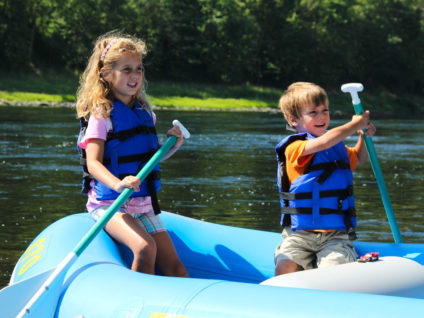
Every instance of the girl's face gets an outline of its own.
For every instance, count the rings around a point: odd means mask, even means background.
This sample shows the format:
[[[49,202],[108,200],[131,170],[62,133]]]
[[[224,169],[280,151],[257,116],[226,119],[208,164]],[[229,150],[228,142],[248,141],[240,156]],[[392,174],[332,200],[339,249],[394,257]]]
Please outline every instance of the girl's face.
[[[143,79],[143,70],[141,58],[136,54],[127,53],[129,54],[123,54],[111,71],[105,71],[103,76],[106,81],[110,84],[111,90],[116,98],[128,105],[141,86]]]
[[[292,126],[294,126],[298,133],[307,132],[314,136],[319,137],[325,133],[329,125],[330,120],[329,109],[328,105],[320,105],[316,106],[312,104],[302,107],[301,115],[299,119],[293,118]]]

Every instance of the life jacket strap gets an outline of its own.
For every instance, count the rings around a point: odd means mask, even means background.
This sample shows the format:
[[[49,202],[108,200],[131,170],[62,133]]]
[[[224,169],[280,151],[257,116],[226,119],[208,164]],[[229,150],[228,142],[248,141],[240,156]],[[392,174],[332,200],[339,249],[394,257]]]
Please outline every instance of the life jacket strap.
[[[147,178],[147,185],[149,193],[151,197],[152,206],[154,211],[155,215],[157,215],[161,213],[161,210],[159,204],[156,190],[154,184],[154,179],[151,173],[149,175]]]
[[[350,165],[344,161],[340,160],[334,160],[336,161],[311,165],[305,170],[304,174],[314,171],[323,170],[323,173],[317,178],[317,182],[321,184],[323,184],[331,175],[336,169],[350,169]]]
[[[321,191],[319,196],[320,198],[337,197],[338,197],[339,202],[340,200],[342,201],[349,197],[353,195],[353,186],[349,186],[345,189],[330,190],[322,191]],[[313,195],[312,196],[312,192],[292,193],[288,192],[280,192],[280,198],[284,200],[303,200],[312,199]]]
[[[89,173],[83,172],[83,177],[82,188],[81,193],[83,194],[87,194],[91,188],[91,182],[93,179],[93,178]]]
[[[355,208],[350,208],[345,210],[326,208],[320,208],[318,212],[322,215],[331,214],[345,214],[343,215],[349,214],[349,217],[354,217],[356,216],[356,212]],[[281,212],[285,214],[312,214],[312,208],[306,207],[281,207]]]
[[[357,239],[357,236],[351,220],[351,217],[354,217],[356,214],[354,211],[352,215],[350,212],[346,213],[344,217],[344,221],[346,228],[347,233],[350,240],[352,240],[352,241]]]
[[[161,176],[161,175],[160,171],[152,171],[149,175],[149,176],[153,181],[155,180],[159,180]],[[135,175],[131,173],[127,173],[129,174],[119,174],[119,179],[121,179],[121,180],[125,178],[125,177],[131,175]],[[146,179],[147,181],[147,178]]]
[[[118,164],[128,163],[130,162],[141,161],[142,163],[143,164],[149,161],[152,156],[156,153],[156,150],[152,150],[152,151],[144,153],[135,154],[131,155],[123,156],[118,157]],[[111,164],[111,159],[109,158],[104,158],[102,163],[106,166]]]
[[[124,130],[117,132],[110,131],[107,136],[107,140],[119,139],[121,142],[133,136],[141,134],[156,134],[156,130],[154,126],[140,125],[138,126],[130,129]]]

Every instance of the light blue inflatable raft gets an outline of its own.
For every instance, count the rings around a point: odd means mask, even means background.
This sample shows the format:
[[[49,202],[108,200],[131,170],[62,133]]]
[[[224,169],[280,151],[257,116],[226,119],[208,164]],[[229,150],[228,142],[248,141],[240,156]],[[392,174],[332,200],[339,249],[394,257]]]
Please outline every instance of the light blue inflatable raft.
[[[59,287],[59,299],[44,300],[42,305],[51,307],[55,317],[142,317],[149,318],[244,317],[399,317],[407,315],[411,317],[422,317],[424,313],[424,244],[408,244],[356,242],[355,246],[359,255],[369,252],[380,252],[380,260],[376,262],[346,264],[324,269],[314,269],[273,278],[274,267],[273,253],[281,238],[279,233],[251,230],[209,223],[169,213],[163,212],[161,216],[172,238],[180,257],[192,278],[176,278],[138,273],[130,270],[131,252],[122,246],[118,245],[102,230],[67,272]],[[9,286],[0,293],[2,318],[11,315],[7,308],[26,292],[33,293],[33,286],[25,287],[25,282],[30,278],[57,266],[94,224],[87,212],[68,216],[52,224],[36,237],[19,260],[13,272]],[[21,292],[6,299],[4,291],[16,285],[22,285]]]

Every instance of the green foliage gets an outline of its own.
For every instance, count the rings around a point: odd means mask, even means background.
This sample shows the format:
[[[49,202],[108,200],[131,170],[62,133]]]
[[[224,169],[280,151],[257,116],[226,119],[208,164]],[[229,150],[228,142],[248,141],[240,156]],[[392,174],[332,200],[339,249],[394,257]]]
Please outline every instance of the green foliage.
[[[81,73],[92,50],[92,46],[97,37],[109,31],[117,29],[143,38],[147,43],[149,53],[144,62],[148,79],[158,79],[240,84],[249,83],[284,88],[292,82],[301,80],[316,82],[327,88],[338,88],[343,82],[360,81],[367,87],[422,94],[424,81],[421,74],[424,70],[424,25],[422,0],[167,0],[0,0],[0,48],[1,70],[31,70],[36,72],[40,69],[55,68]]]

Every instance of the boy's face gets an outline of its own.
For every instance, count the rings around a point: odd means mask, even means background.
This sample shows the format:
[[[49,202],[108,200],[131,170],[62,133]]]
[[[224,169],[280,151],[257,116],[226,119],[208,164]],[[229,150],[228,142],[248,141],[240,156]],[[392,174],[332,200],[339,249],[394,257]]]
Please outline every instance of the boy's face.
[[[302,107],[302,109],[300,118],[291,118],[291,125],[294,126],[298,133],[307,132],[314,136],[319,137],[325,133],[329,125],[330,120],[329,109],[328,105],[320,105],[316,106],[312,103]]]

